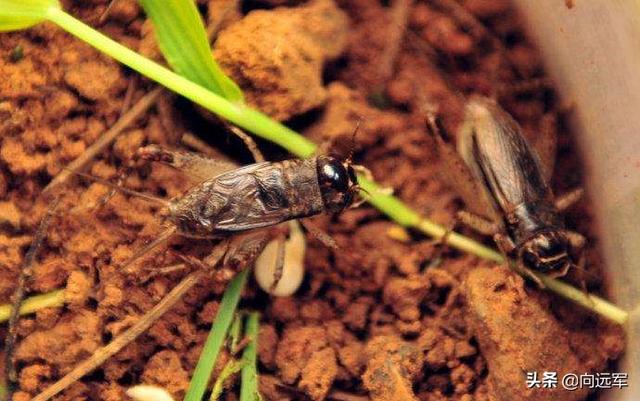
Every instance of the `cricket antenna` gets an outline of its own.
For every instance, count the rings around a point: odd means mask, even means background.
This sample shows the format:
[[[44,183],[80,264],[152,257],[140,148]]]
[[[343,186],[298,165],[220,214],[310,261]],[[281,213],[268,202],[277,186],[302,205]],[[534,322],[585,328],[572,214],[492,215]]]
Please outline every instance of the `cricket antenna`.
[[[63,167],[67,170],[76,175],[81,177],[101,184],[121,192],[163,205],[164,207],[169,206],[170,202],[164,199],[140,192],[119,186],[111,182],[101,178],[88,174]]]
[[[350,148],[349,153],[345,161],[347,163],[352,163],[356,145],[356,136],[359,130],[362,123],[363,119],[362,117],[359,117],[354,130],[352,134],[351,140],[351,144]]]

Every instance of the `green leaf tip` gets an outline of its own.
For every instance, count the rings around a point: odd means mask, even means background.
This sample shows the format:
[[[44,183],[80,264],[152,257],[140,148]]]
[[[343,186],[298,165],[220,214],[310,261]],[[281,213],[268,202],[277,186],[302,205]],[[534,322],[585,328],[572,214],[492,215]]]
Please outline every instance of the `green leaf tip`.
[[[241,89],[222,70],[213,57],[204,25],[194,1],[190,0],[138,0],[149,17],[153,21],[156,37],[160,48],[167,61],[175,71],[230,101],[240,103],[244,101]]]
[[[0,0],[0,31],[10,31],[28,28],[41,22],[45,19],[50,8],[60,8],[60,4],[58,0]]]

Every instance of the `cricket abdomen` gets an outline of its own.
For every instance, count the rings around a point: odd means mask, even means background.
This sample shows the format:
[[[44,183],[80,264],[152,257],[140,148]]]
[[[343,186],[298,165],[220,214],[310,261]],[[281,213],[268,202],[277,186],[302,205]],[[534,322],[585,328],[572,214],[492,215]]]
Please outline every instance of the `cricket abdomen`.
[[[324,211],[320,190],[317,179],[315,158],[304,160],[289,160],[273,163],[268,162],[255,164],[225,173],[202,183],[193,188],[182,197],[174,200],[170,206],[170,218],[176,225],[181,234],[188,236],[223,236],[229,233],[270,226],[289,220],[314,215]]]

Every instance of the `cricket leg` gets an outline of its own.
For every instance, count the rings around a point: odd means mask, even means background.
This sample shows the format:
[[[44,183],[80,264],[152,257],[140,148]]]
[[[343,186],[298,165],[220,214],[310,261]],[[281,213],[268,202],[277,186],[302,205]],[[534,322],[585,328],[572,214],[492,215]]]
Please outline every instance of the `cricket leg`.
[[[460,155],[456,147],[452,144],[450,136],[447,132],[440,119],[434,114],[430,113],[427,117],[427,133],[433,139],[438,156],[442,165],[440,176],[441,180],[457,194],[463,201],[467,210],[477,215],[484,215],[487,210],[493,210],[492,206],[487,198],[486,190],[479,186],[477,181],[472,172]]]
[[[555,203],[556,208],[560,213],[565,211],[577,203],[584,195],[584,189],[580,188],[576,188],[556,198]]]
[[[567,236],[572,247],[575,251],[581,252],[584,248],[586,244],[586,238],[581,234],[574,231],[569,230],[565,230],[565,235]]]
[[[539,132],[535,137],[533,141],[533,147],[536,151],[538,155],[543,176],[547,182],[550,182],[552,178],[557,156],[557,140],[558,130],[557,132],[558,121],[557,114],[552,112],[544,115],[540,123]]]
[[[506,260],[514,270],[523,276],[530,279],[537,284],[540,289],[544,289],[545,287],[541,280],[530,270],[524,267],[517,261],[512,261],[511,258],[514,252],[516,247],[511,238],[506,235],[502,233],[498,233],[493,236],[494,240],[502,254],[503,254]],[[524,296],[527,295],[523,293],[520,295]]]
[[[176,233],[177,229],[175,226],[173,226],[163,231],[157,238],[134,253],[129,259],[120,266],[120,269],[126,274],[130,274],[134,272],[133,263],[142,257],[148,254],[160,246],[168,242],[171,237]]]
[[[149,145],[139,149],[136,153],[136,157],[146,161],[157,162],[167,165],[180,171],[189,177],[196,183],[198,183],[239,167],[237,164],[228,161],[211,158],[195,152],[179,151],[166,149],[157,145]]]
[[[339,247],[335,240],[327,233],[313,225],[307,222],[303,222],[302,220],[298,220],[298,221],[306,231],[310,234],[326,247],[334,251],[338,251]]]
[[[456,216],[456,220],[471,228],[475,231],[483,235],[490,236],[494,236],[501,231],[501,226],[498,224],[473,213],[463,210],[458,212]]]
[[[236,126],[231,124],[225,124],[230,131],[241,139],[254,158],[255,162],[259,163],[266,161],[262,153],[257,146],[256,142],[254,141],[252,137]]]
[[[276,259],[275,261],[273,281],[270,287],[270,291],[274,291],[280,282],[282,278],[283,274],[285,259],[285,241],[286,239],[284,235],[278,235],[275,240],[277,245]]]
[[[277,226],[276,227],[254,230],[241,234],[234,235],[230,240],[229,246],[224,261],[225,268],[236,271],[248,265],[248,261],[253,261],[260,255],[267,244],[274,236],[278,232],[284,228]]]

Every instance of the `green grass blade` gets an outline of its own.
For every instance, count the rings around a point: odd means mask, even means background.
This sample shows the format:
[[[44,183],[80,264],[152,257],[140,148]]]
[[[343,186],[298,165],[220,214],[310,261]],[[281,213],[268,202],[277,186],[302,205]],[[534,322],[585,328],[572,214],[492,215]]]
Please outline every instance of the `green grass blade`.
[[[50,7],[61,8],[57,0],[0,0],[0,31],[9,31],[27,28],[41,22],[45,19],[47,12]]]
[[[224,294],[214,322],[195,369],[187,392],[184,401],[201,401],[206,390],[206,387],[220,351],[227,337],[228,332],[236,311],[242,291],[246,283],[248,273],[250,269],[246,269],[241,272],[231,281]]]
[[[246,362],[242,369],[241,374],[240,401],[257,401],[261,399],[258,390],[257,359],[257,347],[259,328],[259,314],[253,311],[247,318],[245,335],[251,339],[243,353],[243,360]]]
[[[217,377],[213,387],[212,392],[209,398],[209,401],[218,401],[222,395],[224,388],[225,384],[229,379],[232,376],[236,375],[242,369],[245,364],[245,360],[238,361],[232,359],[227,363],[218,377]]]
[[[22,315],[33,313],[43,308],[50,307],[60,307],[64,305],[65,301],[64,290],[56,290],[51,292],[37,295],[27,298],[22,302],[19,313]],[[6,321],[9,319],[13,305],[11,304],[0,305],[0,322]]]
[[[232,102],[243,102],[243,96],[240,88],[230,78],[226,76],[213,57],[203,23],[200,15],[193,0],[140,0],[140,3],[153,22],[156,36],[160,49],[170,66],[181,75],[209,89]]]

